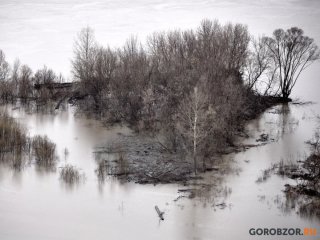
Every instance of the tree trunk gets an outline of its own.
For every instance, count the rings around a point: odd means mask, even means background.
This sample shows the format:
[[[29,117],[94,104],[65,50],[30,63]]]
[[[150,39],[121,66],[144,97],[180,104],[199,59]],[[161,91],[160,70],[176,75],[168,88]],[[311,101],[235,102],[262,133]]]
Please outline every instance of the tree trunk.
[[[193,156],[194,166],[194,174],[197,175],[197,162],[196,155],[194,152]]]

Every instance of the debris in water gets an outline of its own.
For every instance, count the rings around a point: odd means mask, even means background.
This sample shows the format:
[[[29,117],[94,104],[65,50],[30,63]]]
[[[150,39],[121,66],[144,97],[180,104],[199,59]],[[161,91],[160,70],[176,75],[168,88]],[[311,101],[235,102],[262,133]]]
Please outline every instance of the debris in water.
[[[161,220],[164,220],[163,214],[165,213],[163,211],[162,213],[156,204],[155,209],[156,210],[158,215]]]

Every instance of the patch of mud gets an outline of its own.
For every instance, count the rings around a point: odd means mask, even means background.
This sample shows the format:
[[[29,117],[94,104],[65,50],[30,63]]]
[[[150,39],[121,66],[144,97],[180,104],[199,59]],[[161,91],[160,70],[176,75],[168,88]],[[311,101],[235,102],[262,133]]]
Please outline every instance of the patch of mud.
[[[179,183],[179,185],[176,197],[172,201],[179,205],[183,200],[193,199],[194,204],[202,204],[210,207],[214,210],[227,208],[231,208],[232,204],[226,201],[233,190],[224,184],[225,174],[238,174],[242,170],[235,166],[234,159],[227,157],[225,158],[216,156],[212,165],[207,167],[206,172],[194,176],[192,163],[182,159],[186,159],[185,157],[176,153],[172,153],[165,149],[161,143],[157,142],[154,138],[138,135],[119,135],[118,139],[111,144],[101,147],[97,147],[95,153],[97,165],[96,173],[99,181],[102,183],[109,178],[115,177],[121,181],[145,184]]]
[[[191,162],[185,161],[183,156],[175,153],[171,153],[165,149],[162,145],[150,137],[131,135],[130,136],[120,135],[118,140],[107,146],[98,148],[96,149],[95,154],[98,165],[97,171],[98,177],[115,176],[120,179],[143,184],[150,183],[152,184],[163,183],[184,182],[191,179],[198,179],[202,177],[193,175],[193,167]]]

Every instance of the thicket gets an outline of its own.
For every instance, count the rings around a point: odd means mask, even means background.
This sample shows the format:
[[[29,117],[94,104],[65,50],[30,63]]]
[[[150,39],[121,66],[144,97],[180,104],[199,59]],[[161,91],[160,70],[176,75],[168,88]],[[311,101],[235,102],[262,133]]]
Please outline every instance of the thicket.
[[[13,103],[19,100],[21,104],[27,104],[32,101],[36,103],[38,107],[47,104],[51,101],[56,101],[65,95],[65,91],[55,88],[54,84],[63,82],[64,80],[61,74],[59,75],[55,74],[53,70],[49,69],[45,66],[34,73],[30,67],[21,63],[18,59],[17,59],[11,67],[5,58],[4,52],[0,49],[0,103]]]
[[[175,31],[155,33],[148,38],[145,46],[138,42],[137,38],[131,37],[122,48],[113,49],[99,45],[95,40],[92,28],[84,28],[79,34],[74,48],[73,69],[73,76],[79,84],[79,95],[85,96],[85,100],[78,102],[79,109],[83,111],[94,112],[111,123],[120,122],[127,122],[139,130],[143,130],[164,136],[166,140],[164,144],[169,151],[176,152],[186,151],[193,160],[195,172],[201,163],[205,169],[205,161],[200,161],[211,155],[215,151],[231,144],[234,136],[241,128],[242,121],[253,115],[262,107],[258,103],[262,101],[259,95],[249,88],[244,81],[244,72],[250,52],[249,48],[250,36],[246,26],[239,24],[232,24],[222,25],[216,21],[204,20],[196,31]]]
[[[232,144],[234,135],[239,131],[244,120],[252,118],[274,103],[281,101],[288,102],[292,90],[301,72],[312,63],[319,58],[319,50],[312,39],[304,35],[300,28],[291,28],[287,30],[277,29],[272,36],[255,39],[251,37],[246,26],[241,24],[221,24],[217,21],[203,20],[197,30],[172,31],[155,33],[148,37],[146,44],[142,44],[134,37],[129,38],[122,48],[104,47],[96,41],[93,30],[88,27],[80,30],[74,45],[74,56],[72,60],[73,87],[69,89],[59,88],[53,83],[63,81],[62,77],[45,67],[33,74],[30,68],[16,61],[12,69],[6,61],[3,52],[0,50],[0,98],[4,103],[18,98],[24,103],[30,99],[35,100],[39,106],[53,100],[60,102],[67,98],[78,107],[79,111],[94,114],[110,123],[125,122],[137,129],[161,135],[166,139],[165,146],[169,151],[176,152],[186,151],[193,160],[196,172],[198,163],[220,149]],[[206,161],[202,161],[203,169]]]
[[[56,145],[47,138],[47,136],[43,137],[38,135],[32,138],[32,144],[33,154],[35,158],[36,162],[39,166],[47,168],[51,168],[55,166],[56,158]]]

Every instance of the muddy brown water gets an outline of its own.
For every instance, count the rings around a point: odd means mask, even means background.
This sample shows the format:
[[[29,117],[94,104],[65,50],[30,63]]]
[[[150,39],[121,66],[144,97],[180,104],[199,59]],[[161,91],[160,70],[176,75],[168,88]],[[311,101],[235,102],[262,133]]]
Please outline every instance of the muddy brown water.
[[[0,167],[0,239],[8,240],[25,239],[191,239],[265,239],[262,237],[250,236],[248,230],[253,227],[290,227],[294,228],[317,227],[320,232],[318,219],[298,216],[294,210],[286,211],[281,205],[285,200],[282,192],[284,185],[293,181],[273,175],[268,181],[259,184],[255,183],[264,170],[282,159],[296,159],[298,155],[308,154],[308,148],[305,143],[312,135],[318,124],[316,117],[320,112],[319,82],[320,64],[316,63],[302,75],[293,93],[293,97],[299,97],[303,100],[316,102],[316,104],[280,106],[270,109],[259,118],[250,122],[247,127],[250,136],[243,143],[255,143],[260,134],[265,133],[276,140],[263,146],[224,157],[233,160],[232,165],[234,169],[238,169],[237,174],[226,174],[222,182],[217,184],[232,190],[225,196],[209,191],[199,197],[192,199],[184,198],[174,201],[179,196],[178,189],[188,188],[177,184],[163,185],[139,185],[132,183],[122,183],[114,179],[108,179],[102,186],[98,181],[94,171],[96,164],[93,152],[95,147],[112,141],[120,134],[127,134],[131,131],[125,127],[105,128],[97,121],[74,116],[72,108],[52,115],[44,114],[28,114],[22,109],[13,110],[11,106],[7,106],[8,111],[26,128],[31,136],[37,134],[46,135],[57,144],[57,151],[60,159],[57,172],[42,172],[33,165],[20,172],[15,172],[3,166]],[[57,70],[68,74],[70,68],[69,61],[72,54],[72,39],[81,26],[90,25],[96,29],[98,40],[103,43],[108,38],[114,46],[123,41],[131,33],[139,32],[141,37],[153,31],[177,27],[187,28],[196,26],[203,17],[217,18],[224,22],[229,21],[246,23],[255,35],[271,33],[274,28],[296,25],[301,27],[320,44],[319,1],[313,1],[233,1],[157,1],[151,4],[144,0],[134,3],[124,1],[120,4],[114,1],[97,1],[93,3],[77,0],[60,1],[54,0],[46,2],[36,0],[30,1],[10,1],[2,0],[0,4],[0,30],[6,34],[0,34],[0,45],[10,61],[19,55],[23,62],[37,68],[45,63]],[[65,162],[75,165],[86,175],[86,181],[71,188],[60,181],[58,171]],[[156,204],[164,213],[165,221],[160,221],[154,208]],[[207,173],[204,180],[210,183],[215,182],[214,173]],[[282,236],[277,239],[295,239],[294,237]],[[124,11],[127,18],[120,17]],[[221,203],[225,203],[224,207],[219,207]],[[68,154],[64,155],[67,147]]]

